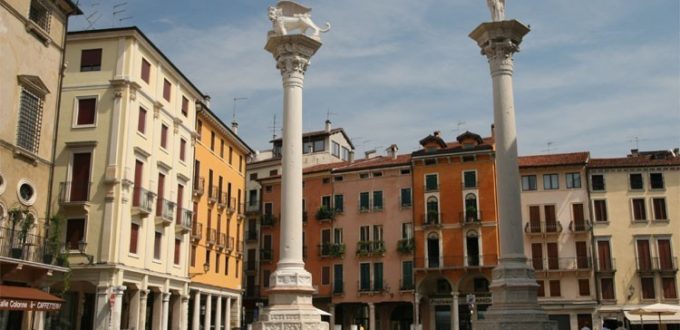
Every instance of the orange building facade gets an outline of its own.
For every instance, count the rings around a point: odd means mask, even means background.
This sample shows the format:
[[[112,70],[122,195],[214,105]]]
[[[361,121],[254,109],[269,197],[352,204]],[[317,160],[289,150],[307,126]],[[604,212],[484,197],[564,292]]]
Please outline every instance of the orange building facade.
[[[423,148],[412,154],[413,204],[415,251],[415,281],[416,289],[414,321],[425,329],[445,328],[456,329],[471,329],[476,319],[491,304],[488,286],[491,281],[491,271],[498,263],[498,228],[496,211],[494,147],[492,138],[482,138],[477,134],[466,132],[457,137],[457,142],[447,144],[436,131],[419,142]]]

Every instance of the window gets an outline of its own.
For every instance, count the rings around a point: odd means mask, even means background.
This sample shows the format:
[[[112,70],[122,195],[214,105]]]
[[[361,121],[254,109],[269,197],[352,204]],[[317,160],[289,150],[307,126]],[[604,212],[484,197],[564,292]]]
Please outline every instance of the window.
[[[614,283],[613,278],[602,278],[600,279],[601,289],[601,298],[605,300],[614,300],[615,298]]]
[[[206,265],[208,266],[208,270],[210,270],[210,263],[211,251],[207,249],[206,251],[206,255],[204,265]]]
[[[439,187],[438,186],[438,179],[437,174],[427,174],[425,177],[426,184],[425,187],[426,191],[437,191]]]
[[[595,220],[599,222],[608,222],[607,213],[606,201],[604,200],[594,200],[593,203]]]
[[[239,172],[243,172],[243,164],[244,164],[243,160],[243,156],[241,155],[239,155]]]
[[[131,253],[136,254],[137,252],[138,243],[139,229],[139,225],[135,223],[131,223],[130,239],[129,248],[129,253]]]
[[[560,280],[551,280],[549,281],[550,291],[550,296],[553,297],[560,297],[561,295],[561,289]]]
[[[147,112],[144,108],[140,107],[139,109],[138,116],[138,124],[137,131],[143,134],[145,133],[146,121],[146,116]]]
[[[230,165],[233,165],[233,147],[230,146],[229,149],[229,155],[228,160]]]
[[[366,225],[362,226],[360,226],[360,241],[369,241],[370,239],[370,227]]]
[[[645,201],[643,198],[636,198],[632,200],[633,216],[633,220],[636,221],[644,221],[646,220],[646,216]]]
[[[370,263],[361,263],[360,266],[360,284],[359,291],[370,291]]]
[[[224,159],[224,148],[225,142],[224,144],[224,139],[220,139],[220,158]]]
[[[196,132],[198,136],[198,139],[200,142],[202,130],[202,122],[201,120],[197,120],[196,128]]]
[[[463,179],[464,177],[463,183],[465,188],[476,188],[477,186],[476,173],[475,171],[465,171],[463,174]]]
[[[258,174],[256,173],[252,173],[249,175],[249,179],[252,181],[257,180],[258,176]]]
[[[278,170],[274,169],[275,170],[270,170],[269,175],[270,176],[274,176],[278,175]]]
[[[641,281],[642,295],[642,299],[654,299],[656,298],[654,286],[654,277],[643,277],[639,280]]]
[[[148,84],[150,81],[150,73],[151,65],[146,59],[142,58],[141,71],[141,76],[142,80],[146,82]]]
[[[216,135],[214,131],[211,131],[211,136],[210,147],[211,151],[215,151],[215,143]]]
[[[400,174],[403,175],[409,175],[411,173],[410,169],[401,169]]]
[[[591,190],[594,191],[604,191],[605,189],[605,182],[604,175],[599,174],[601,175],[592,175],[591,178]]]
[[[180,264],[181,252],[181,239],[177,238],[176,237],[174,244],[174,260],[173,260],[175,265],[179,265]]]
[[[574,173],[568,173],[565,175],[566,183],[566,187],[569,189],[577,188],[581,188],[581,180],[580,173],[576,172]]]
[[[180,144],[179,157],[181,161],[185,161],[186,159],[186,140],[182,139],[180,139]]]
[[[344,161],[349,161],[350,157],[350,152],[348,148],[342,147],[342,155],[341,159]]]
[[[336,194],[338,195],[334,195],[334,207],[336,212],[338,213],[342,213],[344,210],[344,195],[340,194]]]
[[[325,145],[324,140],[320,140],[315,140],[314,143],[314,152],[318,152],[326,150],[325,149]]]
[[[650,188],[653,189],[664,189],[664,182],[662,173],[650,173]]]
[[[666,220],[668,219],[666,211],[666,206],[665,199],[663,198],[652,198],[652,202],[654,215],[654,220]]]
[[[634,173],[629,175],[629,184],[630,190],[639,190],[643,189],[643,181],[642,174],[638,173]]]
[[[382,174],[384,173],[380,172],[373,172],[372,175],[372,177],[382,177]]]
[[[220,262],[221,256],[219,252],[216,252],[215,259],[215,270],[214,268],[215,273],[219,273],[220,266]]]
[[[373,291],[382,291],[383,289],[383,263],[379,262],[373,264],[374,268],[373,277]]]
[[[171,92],[172,84],[166,79],[164,79],[163,92],[163,98],[167,101],[169,102],[171,98]]]
[[[271,271],[269,270],[264,270],[263,273],[263,287],[265,288],[269,288],[270,284],[269,279],[270,279]]]
[[[322,196],[321,199],[321,206],[325,208],[330,209],[331,207],[331,196]]]
[[[98,49],[92,49],[82,50],[81,53],[80,72],[96,71],[101,71],[102,48]]]
[[[322,180],[322,184],[329,184],[330,182],[330,178],[323,178]]]
[[[662,279],[662,283],[663,297],[666,299],[677,299],[677,291],[675,279],[674,277],[663,277]]]
[[[197,247],[196,245],[192,245],[191,248],[191,259],[190,264],[191,262],[191,267],[195,267],[196,266],[195,261],[196,263],[196,257]]]
[[[332,153],[334,157],[340,158],[340,146],[337,142],[333,141],[332,144]]]
[[[82,98],[77,100],[76,119],[75,125],[78,126],[95,125],[96,105],[96,98]]]
[[[383,192],[381,191],[374,191],[373,194],[373,210],[375,211],[379,211],[383,209]]]
[[[414,236],[413,235],[412,223],[408,222],[404,222],[406,223],[402,223],[402,239],[410,239]]]
[[[475,155],[465,155],[467,156],[462,156],[462,162],[471,162],[475,161],[476,157]]]
[[[406,208],[411,207],[412,203],[411,198],[411,188],[402,188],[401,191],[401,206],[402,208]]]
[[[402,281],[400,289],[403,290],[409,290],[414,288],[413,275],[413,262],[411,261],[403,261],[402,264]]]
[[[168,130],[168,126],[167,126],[163,124],[162,123],[161,130],[160,144],[163,149],[167,148],[167,140]]]
[[[154,241],[154,245],[153,258],[156,260],[160,260],[161,256],[162,232],[155,232]]]
[[[44,99],[44,93],[29,89],[22,85],[22,87],[17,129],[17,145],[26,150],[34,153],[38,152],[42,122],[42,115]]]
[[[370,209],[369,200],[369,193],[367,192],[361,192],[360,195],[360,212],[365,212],[369,210]]]
[[[328,266],[323,266],[322,269],[321,284],[324,285],[329,285],[330,283],[330,267]]]
[[[559,175],[557,174],[544,174],[543,177],[543,182],[544,190],[550,190],[559,189]]]
[[[540,297],[545,297],[545,288],[544,281],[542,280],[537,280],[537,284],[539,285],[537,292],[537,296]]]
[[[66,234],[66,247],[70,250],[79,250],[79,242],[84,241],[85,225],[85,219],[79,218],[81,219],[68,219],[67,223]]]
[[[29,13],[29,19],[32,21],[46,32],[50,32],[51,11],[41,1],[33,0],[31,3]]]
[[[590,288],[589,279],[578,279],[579,293],[580,296],[589,296],[590,294]]]
[[[182,113],[185,117],[189,115],[188,114],[189,100],[185,97],[183,95],[182,99],[181,110]]]
[[[360,173],[359,178],[361,179],[365,179],[369,178],[369,174],[367,173]]]
[[[342,244],[343,242],[343,229],[341,228],[334,228],[334,232],[333,230],[334,236],[334,241],[332,241],[336,244]]]
[[[536,176],[534,175],[524,175],[526,176],[522,176],[522,190],[524,191],[528,191],[537,190]]]

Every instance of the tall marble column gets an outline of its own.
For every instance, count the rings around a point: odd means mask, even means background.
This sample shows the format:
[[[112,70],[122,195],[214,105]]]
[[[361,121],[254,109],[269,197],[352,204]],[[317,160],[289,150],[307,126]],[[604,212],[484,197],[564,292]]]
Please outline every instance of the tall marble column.
[[[517,158],[517,143],[512,76],[513,72],[513,54],[518,51],[523,37],[530,31],[528,27],[516,20],[497,20],[479,25],[469,36],[475,40],[488,60],[492,79],[496,153],[496,184],[498,204],[498,218],[500,249],[499,265],[493,270],[493,278],[490,288],[492,295],[492,306],[485,312],[486,318],[477,322],[477,329],[514,329],[533,330],[556,329],[556,324],[548,320],[547,316],[537,302],[537,285],[533,269],[527,264],[522,239],[516,239],[523,237],[520,196],[520,179]]]
[[[413,314],[414,314],[413,318],[414,322],[414,329],[419,329],[420,319],[420,301],[421,295],[417,293],[415,293],[414,298]]]
[[[222,325],[222,297],[218,295],[216,298],[215,319],[215,328],[216,330],[220,330]]]
[[[169,292],[163,292],[162,294],[161,292],[162,298],[162,309],[161,324],[161,328],[162,330],[166,330],[168,329],[169,317],[170,317],[169,312],[169,304],[171,293]]]
[[[283,90],[283,138],[280,246],[280,256],[276,270],[270,275],[269,306],[263,310],[258,322],[254,323],[254,329],[287,328],[328,329],[328,323],[320,321],[322,313],[312,305],[312,295],[314,291],[311,274],[304,269],[302,233],[302,150],[302,96],[304,77],[311,58],[321,46],[319,35],[309,37],[304,34],[288,34],[278,29],[278,25],[275,21],[273,30],[269,32],[265,49],[271,53],[282,76]],[[274,9],[282,15],[292,18],[300,9],[309,13],[309,9],[290,1],[280,1]]]
[[[199,292],[198,290],[194,292],[194,297],[192,323],[192,330],[199,330],[200,328],[200,309],[201,303],[200,301],[201,297],[200,290]]]
[[[121,320],[123,299],[123,295],[126,288],[125,286],[117,286],[112,288],[114,298],[113,302],[111,319],[110,321],[112,329],[121,329]]]
[[[147,304],[149,290],[145,289],[141,289],[140,292],[139,312],[139,316],[137,324],[138,324],[138,329],[146,329]]]
[[[212,308],[212,295],[207,293],[206,298],[205,306],[204,325],[204,329],[211,329]]]
[[[96,289],[95,316],[94,317],[94,328],[99,329],[109,328],[109,322],[111,311],[109,303],[108,288],[107,286],[98,286]]]
[[[230,330],[231,328],[231,297],[227,296],[225,303],[224,312],[224,318],[225,330]]]

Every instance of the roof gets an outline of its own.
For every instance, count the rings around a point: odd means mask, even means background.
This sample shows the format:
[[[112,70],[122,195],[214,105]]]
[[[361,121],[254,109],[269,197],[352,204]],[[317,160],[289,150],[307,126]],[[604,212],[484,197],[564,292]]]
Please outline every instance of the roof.
[[[334,128],[329,131],[323,130],[307,132],[303,133],[303,137],[302,135],[303,141],[305,138],[321,136],[326,136],[338,133],[342,133],[345,139],[347,140],[353,150],[355,148],[351,140],[344,130],[343,128]],[[270,141],[270,142],[275,143],[281,141],[282,141],[282,137],[280,137]]]
[[[227,137],[234,139],[236,143],[240,145],[248,154],[253,154],[254,150],[247,144],[231,129],[214,113],[206,106],[203,105],[198,109],[197,114],[205,114],[208,118],[212,118],[216,123],[220,127],[225,130]]]
[[[680,156],[677,156],[659,159],[653,159],[647,156],[636,156],[631,157],[609,158],[592,158],[588,163],[588,167],[593,168],[604,168],[627,167],[637,167],[660,166],[680,166]]]
[[[432,155],[436,155],[458,153],[470,152],[489,151],[493,151],[494,147],[493,146],[495,141],[493,137],[487,137],[482,139],[483,143],[476,146],[464,148],[460,143],[456,142],[450,142],[446,143],[446,148],[430,151],[423,149],[416,151],[412,153],[412,157],[424,157]]]
[[[193,84],[191,80],[187,78],[161,50],[136,26],[129,27],[111,28],[105,29],[85,30],[68,32],[68,36],[75,35],[100,34],[114,32],[137,32],[142,38],[146,42],[152,47],[154,51],[158,53],[163,59],[166,62],[197,92],[205,98],[207,96],[199,89]]]
[[[377,168],[392,167],[410,164],[411,158],[411,154],[402,154],[395,157],[385,156],[379,156],[368,159],[360,159],[348,164],[341,168],[336,168],[334,172],[346,172],[370,169]]]
[[[541,167],[554,166],[577,165],[584,165],[587,163],[590,156],[589,152],[576,152],[572,153],[550,154],[540,155],[520,156],[518,159],[519,168],[526,167]]]

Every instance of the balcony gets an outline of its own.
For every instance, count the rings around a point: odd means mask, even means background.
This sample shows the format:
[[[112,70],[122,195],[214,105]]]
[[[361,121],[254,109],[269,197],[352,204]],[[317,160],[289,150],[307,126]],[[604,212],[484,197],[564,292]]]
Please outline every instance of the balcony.
[[[330,208],[325,206],[322,206],[316,213],[316,219],[320,221],[332,221],[335,217],[335,215],[334,211]]]
[[[255,229],[250,229],[245,232],[245,239],[247,242],[251,242],[259,240],[258,239],[258,231]]]
[[[245,220],[246,216],[245,215],[245,203],[235,203],[236,205],[237,220],[240,221],[241,221]]]
[[[461,182],[462,189],[464,190],[471,189],[475,189],[479,188],[479,184],[478,181],[474,180],[466,180],[463,182]]]
[[[452,270],[469,269],[492,268],[498,264],[498,258],[496,254],[483,254],[485,255],[463,256],[449,256],[429,258],[415,258],[414,261],[416,271],[438,270]]]
[[[227,241],[226,237],[227,239],[226,233],[219,233],[218,231],[217,236],[217,238],[216,247],[221,250],[225,249],[226,247]]]
[[[157,209],[157,214],[154,222],[158,225],[159,224],[166,226],[172,225],[174,219],[175,207],[175,203],[171,201],[165,199],[161,199],[157,201],[160,203],[160,210]]]
[[[253,257],[254,258],[249,258],[245,263],[245,271],[251,273],[253,273],[257,271],[257,265],[258,261],[257,259]]]
[[[219,192],[218,190],[218,196],[217,205],[219,209],[223,209],[227,207],[229,205],[229,201],[228,194],[225,192]]]
[[[544,272],[561,272],[584,271],[590,271],[592,268],[591,258],[588,256],[580,256],[582,257],[544,258],[530,258],[528,261],[537,273]]]
[[[444,215],[440,213],[435,211],[429,211],[422,215],[422,221],[423,227],[437,227],[441,226],[441,218]]]
[[[323,257],[340,258],[344,256],[345,250],[345,244],[341,243],[328,243],[319,245],[319,256]]]
[[[176,233],[184,234],[190,232],[192,224],[193,213],[191,210],[183,209],[179,209],[178,212],[178,218],[175,223],[175,227]]]
[[[140,215],[141,217],[145,217],[152,213],[153,209],[153,202],[155,195],[154,193],[141,187],[136,186],[133,190],[132,203],[132,211],[133,215]]]
[[[526,223],[526,224],[524,229],[525,233],[531,236],[535,236],[539,235],[542,236],[546,236],[559,235],[563,229],[561,223],[557,221],[552,222],[540,221],[541,222],[534,221],[530,221]]]
[[[236,252],[235,255],[238,259],[239,258],[242,256],[243,252],[243,242],[242,240],[238,240],[240,241],[236,242],[235,249]]]
[[[90,194],[91,182],[72,182],[68,181],[66,182],[61,182],[60,185],[59,202],[62,207],[88,207],[91,198]]]
[[[208,228],[207,235],[207,244],[210,245],[215,245],[217,242],[217,233],[216,229],[210,228]]]
[[[225,246],[226,250],[227,253],[231,253],[234,249],[235,244],[234,241],[234,237],[227,236],[226,247]]]
[[[215,204],[218,201],[219,197],[219,192],[218,187],[214,186],[209,186],[208,189],[208,203],[211,205]]]
[[[237,211],[238,207],[237,201],[236,198],[235,198],[231,197],[233,198],[228,198],[228,207],[227,211],[229,215],[231,215],[235,213]]]
[[[193,184],[193,196],[196,197],[200,197],[204,194],[205,186],[205,178],[203,177],[198,177],[200,178],[195,178]]]
[[[384,241],[380,240],[381,241],[361,241],[357,242],[357,246],[356,255],[361,257],[378,256],[383,256],[386,251]]]
[[[268,262],[272,261],[273,257],[273,250],[271,249],[266,249],[262,248],[260,251],[260,260],[263,262]]]
[[[333,295],[340,295],[344,294],[344,282],[340,281],[334,281],[333,284],[332,291]]]
[[[465,212],[459,212],[459,220],[461,225],[464,226],[480,226],[482,221],[482,212],[475,209],[471,209]]]
[[[19,229],[20,225],[17,225],[15,229],[4,227],[0,227],[0,257],[4,257],[26,261],[35,262],[43,264],[52,264],[52,259],[50,255],[49,260],[45,259],[49,256],[44,256],[45,250],[45,239],[44,237],[27,233]]]
[[[592,223],[588,220],[584,220],[581,222],[577,223],[573,221],[570,222],[569,227],[569,228],[572,233],[585,233],[589,232],[592,227]]]
[[[408,279],[400,279],[400,287],[399,285],[400,291],[407,291],[414,290],[415,287],[414,282],[412,278]]]
[[[250,213],[259,211],[260,204],[258,199],[250,199],[252,200],[248,200],[246,204],[246,212]]]
[[[415,246],[414,239],[412,238],[406,238],[398,241],[397,246],[397,251],[401,254],[411,254],[414,250]]]
[[[609,258],[605,259],[597,259],[595,265],[594,263],[595,269],[595,271],[599,273],[606,273],[610,274],[616,272],[616,263],[614,258]]]
[[[386,281],[372,281],[374,280],[367,281],[363,281],[359,280],[357,283],[357,287],[359,294],[374,294],[383,292],[388,290],[389,286],[388,286]]]
[[[636,259],[636,268],[637,272],[647,274],[660,272],[665,273],[676,273],[678,270],[677,261],[677,257],[661,258],[656,257],[652,258],[640,258],[639,255]]]
[[[200,241],[202,238],[202,229],[203,225],[202,223],[194,222],[191,228],[191,239],[194,241]]]
[[[261,226],[266,227],[270,227],[274,225],[277,219],[276,218],[273,214],[269,214],[265,213],[263,214],[262,215],[261,222]]]

